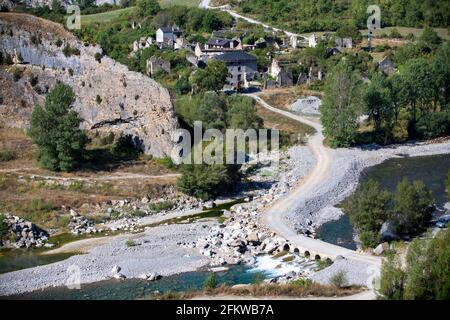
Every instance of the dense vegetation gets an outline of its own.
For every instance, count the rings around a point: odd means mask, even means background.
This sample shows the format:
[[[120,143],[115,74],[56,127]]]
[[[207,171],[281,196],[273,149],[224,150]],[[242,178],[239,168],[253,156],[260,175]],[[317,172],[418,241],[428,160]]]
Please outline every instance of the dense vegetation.
[[[188,127],[192,128],[195,121],[202,121],[203,130],[211,129],[215,129],[223,131],[228,128],[251,129],[257,129],[262,127],[263,123],[262,119],[258,116],[254,100],[249,97],[238,95],[233,95],[229,96],[212,92],[191,96],[184,96],[175,101],[175,106],[177,113],[181,115]],[[181,166],[182,177],[179,179],[177,184],[180,190],[188,194],[204,199],[235,191],[242,176],[239,173],[240,165],[208,164],[186,164]]]
[[[71,104],[75,101],[75,96],[72,89],[65,84],[59,83],[49,92],[46,98],[44,107],[36,106],[32,113],[31,124],[29,133],[33,141],[39,148],[38,157],[39,162],[42,167],[52,170],[70,171],[76,168],[81,160],[84,148],[87,140],[85,134],[79,129],[80,121],[76,112],[70,109]]]
[[[381,27],[390,26],[423,27],[427,25],[434,27],[448,27],[450,23],[450,3],[445,0],[410,0],[406,1],[402,0],[385,1],[381,0],[370,1],[366,0],[322,0],[318,1],[314,0],[243,0],[235,3],[239,5],[239,10],[245,14],[253,15],[270,24],[281,27],[297,32],[336,31],[339,27],[352,24],[360,28],[366,28],[366,22],[368,15],[366,11],[369,5],[378,5],[381,10]]]
[[[331,71],[326,80],[324,102],[321,109],[325,133],[330,146],[343,147],[352,145],[356,143],[368,143],[375,142],[381,144],[400,142],[416,138],[430,139],[445,135],[450,133],[450,42],[441,43],[441,39],[430,29],[426,29],[419,41],[400,47],[392,55],[399,71],[388,76],[380,72],[372,71],[368,69],[370,80],[369,84],[364,84],[360,75],[363,70],[349,59],[342,59]],[[368,121],[361,123],[360,116],[368,115]],[[365,125],[369,125],[369,129],[361,130]]]
[[[400,261],[400,257],[391,255],[387,260],[383,262],[381,273],[380,292],[383,298],[396,300],[405,299],[409,299],[424,300],[429,299],[433,300],[437,299],[446,300],[450,299],[450,245],[450,227],[439,232],[434,238],[420,239],[414,240],[409,246],[404,264]]]
[[[344,206],[344,210],[350,217],[352,224],[358,232],[363,247],[374,247],[380,242],[380,231],[383,224],[387,221],[392,225],[394,231],[400,235],[417,235],[425,230],[431,217],[434,208],[433,204],[434,200],[429,189],[420,181],[409,182],[406,178],[397,185],[396,193],[392,195],[388,191],[382,190],[377,182],[370,180],[361,185],[351,199],[346,202]]]

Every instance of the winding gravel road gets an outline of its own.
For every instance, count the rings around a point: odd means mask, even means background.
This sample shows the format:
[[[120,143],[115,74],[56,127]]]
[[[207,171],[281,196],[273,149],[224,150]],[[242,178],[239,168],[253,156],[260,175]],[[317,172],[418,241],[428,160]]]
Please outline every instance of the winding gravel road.
[[[330,176],[330,167],[333,160],[333,150],[324,146],[323,141],[324,139],[322,125],[316,120],[309,118],[276,108],[271,106],[255,94],[249,94],[249,96],[256,100],[262,107],[310,126],[316,130],[316,134],[309,139],[308,146],[316,158],[316,164],[312,171],[285,197],[281,198],[273,203],[266,211],[261,220],[272,230],[279,235],[287,240],[302,252],[308,251],[313,256],[318,255],[322,258],[330,258],[334,260],[339,256],[366,265],[368,273],[373,275],[367,283],[368,288],[372,287],[372,280],[379,272],[381,265],[381,258],[358,253],[355,251],[332,244],[316,239],[311,238],[297,233],[292,226],[288,225],[285,218],[289,211],[297,205],[300,197],[306,198],[311,193],[321,184],[326,184]],[[376,296],[373,293],[368,295],[368,299]]]

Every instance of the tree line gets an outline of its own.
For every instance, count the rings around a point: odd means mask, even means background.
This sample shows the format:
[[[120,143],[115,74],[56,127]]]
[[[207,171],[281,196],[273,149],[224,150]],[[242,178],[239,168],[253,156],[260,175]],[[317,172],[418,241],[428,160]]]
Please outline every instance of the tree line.
[[[324,132],[328,143],[334,147],[346,147],[359,143],[370,143],[375,142],[381,144],[395,143],[417,138],[428,139],[450,134],[450,43],[430,40],[436,36],[432,29],[427,29],[419,43],[410,46],[426,46],[427,51],[416,55],[409,56],[404,63],[398,66],[398,71],[387,76],[381,72],[372,72],[367,85],[362,80],[360,70],[354,68],[350,61],[344,58],[332,69],[326,80],[323,103],[321,109]],[[371,130],[361,130],[366,122],[371,126]],[[368,116],[368,122],[362,121],[362,116]]]
[[[382,237],[381,231],[384,224],[388,222],[389,228],[386,229],[392,231],[397,235],[402,236],[406,235],[411,236],[417,235],[426,230],[434,210],[434,199],[430,191],[422,181],[416,181],[410,182],[405,177],[397,186],[395,193],[391,193],[381,188],[378,182],[370,180],[362,184],[351,198],[345,204],[343,209],[345,213],[349,215],[352,223],[358,233],[361,243],[364,248],[374,247],[381,241]]]

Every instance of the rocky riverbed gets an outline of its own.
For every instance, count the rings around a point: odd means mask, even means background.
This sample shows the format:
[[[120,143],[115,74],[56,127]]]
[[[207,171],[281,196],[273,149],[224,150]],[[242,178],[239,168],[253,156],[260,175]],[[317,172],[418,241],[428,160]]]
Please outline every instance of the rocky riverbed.
[[[7,273],[0,275],[0,295],[12,295],[54,286],[65,286],[69,280],[76,280],[78,276],[81,283],[89,283],[118,277],[123,278],[141,278],[145,276],[149,278],[153,275],[165,276],[195,270],[210,263],[208,259],[196,250],[183,247],[183,243],[193,241],[202,234],[206,236],[210,222],[197,223],[161,226],[148,229],[143,233],[133,235],[129,234],[122,234],[109,239],[107,243],[95,246],[86,254],[75,255],[65,260],[51,264]],[[102,242],[102,238],[89,240]]]
[[[319,226],[326,222],[338,219],[343,213],[341,209],[334,207],[351,194],[357,187],[360,175],[365,168],[376,165],[388,159],[396,157],[409,157],[433,155],[450,153],[450,141],[446,141],[437,143],[411,143],[403,145],[383,147],[375,145],[366,146],[363,148],[355,148],[331,150],[333,160],[328,180],[324,181],[316,188],[312,194],[306,195],[298,200],[298,205],[289,212],[286,218],[286,223],[294,225],[297,231],[308,235],[312,230],[316,230]]]

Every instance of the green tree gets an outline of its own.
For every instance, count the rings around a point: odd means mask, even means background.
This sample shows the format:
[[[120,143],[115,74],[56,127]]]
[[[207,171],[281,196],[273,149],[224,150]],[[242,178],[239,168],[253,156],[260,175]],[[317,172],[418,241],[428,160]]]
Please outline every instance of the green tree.
[[[423,231],[429,221],[434,210],[434,200],[430,190],[425,185],[422,181],[413,181],[411,184],[406,177],[397,186],[396,192],[394,198],[394,205],[391,218],[398,233],[415,235]]]
[[[390,193],[381,189],[379,183],[373,180],[369,180],[361,185],[349,201],[346,202],[344,206],[344,210],[350,217],[352,223],[355,228],[360,234],[360,239],[364,247],[373,247],[377,245],[378,241],[378,234],[383,223],[387,220],[390,207],[391,197]]]
[[[419,40],[423,41],[426,45],[433,49],[437,48],[442,42],[442,40],[438,35],[432,28],[426,27],[423,32],[419,39]]]
[[[192,89],[190,84],[188,78],[184,76],[182,76],[176,81],[175,86],[175,90],[177,93],[178,94],[183,95],[189,93],[191,90]]]
[[[332,71],[326,81],[325,90],[325,94],[321,108],[321,120],[324,127],[325,136],[329,139],[330,144],[335,147],[347,147],[353,144],[356,138],[358,123],[358,118],[362,113],[364,104],[363,101],[363,87],[359,75],[356,71],[352,71],[348,63],[343,59]]]
[[[75,98],[73,91],[69,86],[59,82],[49,93],[46,97],[44,108],[37,105],[32,114],[29,134],[33,141],[38,147],[38,159],[41,166],[51,170],[71,171],[78,165],[83,154],[86,141],[86,137],[83,131],[79,130],[80,120],[76,112],[69,109]]]
[[[227,113],[228,121],[228,128],[248,130],[246,129],[260,129],[263,125],[263,120],[257,113],[254,99],[245,96],[239,95],[234,95],[228,98],[229,108]]]
[[[440,230],[433,238],[429,235],[424,239],[416,239],[409,245],[405,259],[404,266],[401,265],[399,256],[390,255],[386,261],[383,261],[381,272],[380,293],[384,298],[400,300],[402,299],[427,300],[434,300],[439,299],[446,300],[450,299],[450,245],[450,229]]]
[[[215,60],[208,63],[205,69],[199,69],[194,73],[192,74],[191,79],[194,89],[195,93],[202,93],[208,91],[218,91],[222,89],[225,85],[228,74],[228,70],[224,62]]]
[[[203,286],[205,290],[211,290],[217,287],[218,283],[217,282],[216,277],[214,273],[210,273],[207,278],[206,278]]]
[[[137,15],[144,18],[145,17],[153,16],[157,14],[161,9],[161,8],[157,0],[137,0],[136,3],[136,9]]]
[[[177,186],[181,192],[206,200],[216,196],[225,194],[235,189],[236,185],[240,180],[239,169],[238,165],[219,165],[193,164],[181,166],[181,172],[182,176],[177,180]]]
[[[435,85],[432,79],[433,79],[432,68],[426,59],[422,58],[418,59],[414,59],[407,62],[402,73],[402,76],[406,90],[406,98],[412,109],[413,123],[415,125],[417,121],[417,113],[418,109],[424,114],[429,111],[430,107],[435,95]]]
[[[377,73],[374,76],[365,93],[364,99],[366,104],[367,112],[369,116],[369,120],[373,121],[376,132],[380,130],[383,122],[389,122],[393,117],[390,100],[389,99],[389,89],[385,86],[384,79],[382,75]]]
[[[406,275],[401,267],[401,263],[397,257],[393,254],[390,254],[387,259],[383,260],[382,265],[380,277],[380,286],[379,293],[386,298],[390,300],[399,300],[403,299],[404,288],[404,284],[406,280]]]
[[[436,94],[437,98],[441,100],[441,106],[448,106],[450,102],[450,42],[446,41],[448,42],[442,44],[437,51],[434,57],[432,64],[433,78],[436,84],[436,88],[437,90]]]

